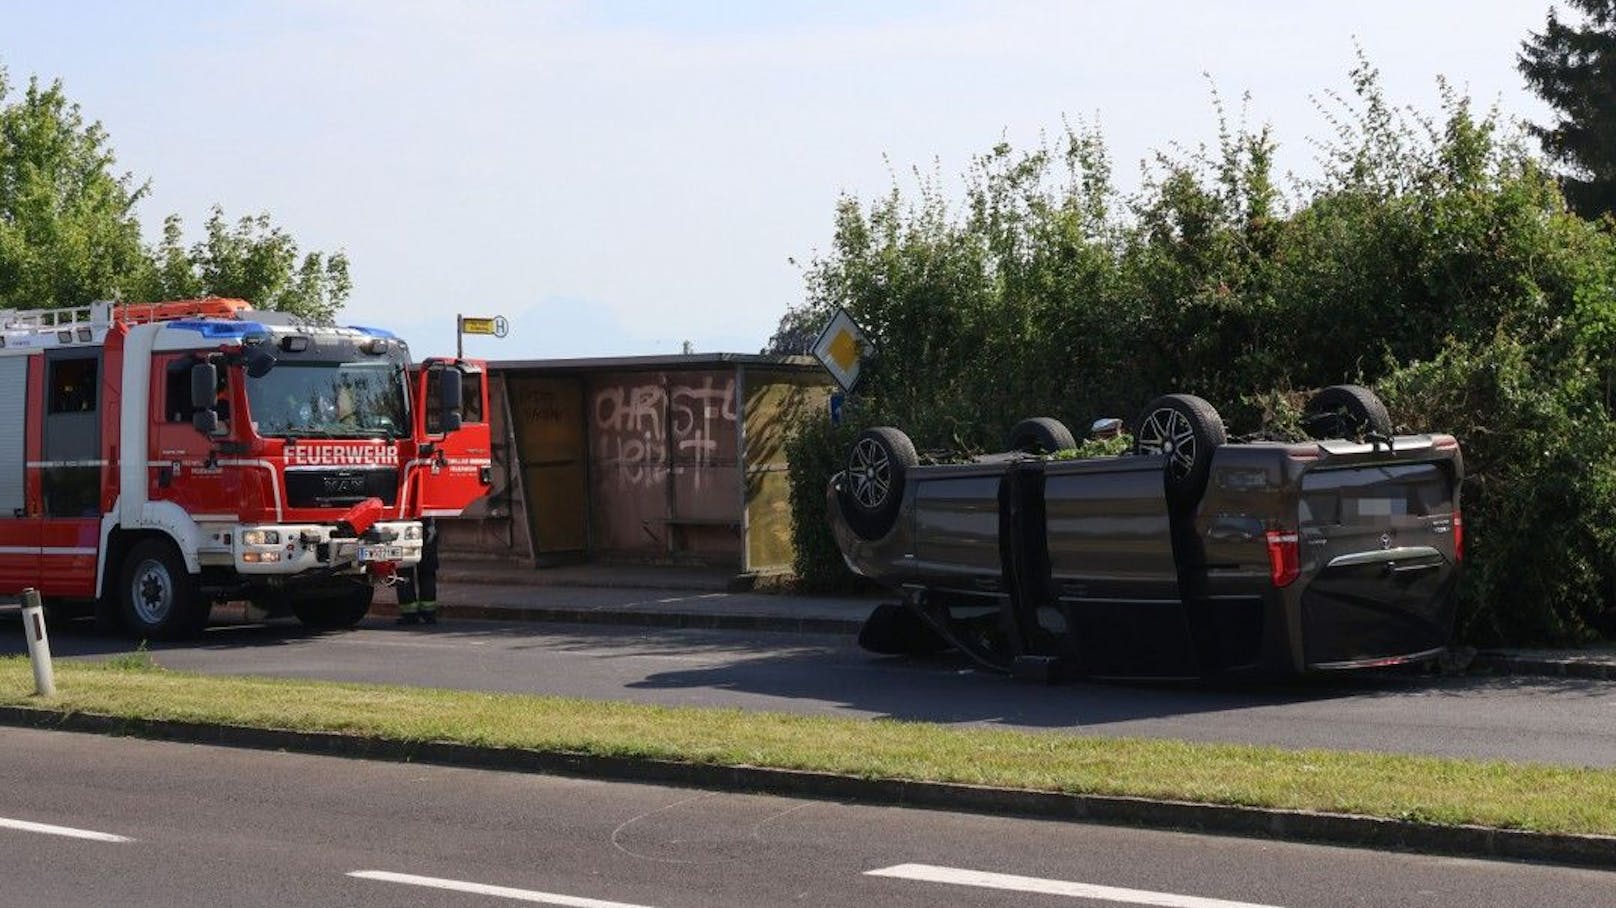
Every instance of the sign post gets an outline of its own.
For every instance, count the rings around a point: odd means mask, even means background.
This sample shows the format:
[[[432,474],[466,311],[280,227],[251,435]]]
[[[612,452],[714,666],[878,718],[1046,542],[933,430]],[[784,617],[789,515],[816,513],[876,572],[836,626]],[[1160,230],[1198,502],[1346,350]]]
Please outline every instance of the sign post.
[[[457,314],[457,359],[463,359],[463,338],[465,334],[485,335],[503,338],[509,333],[509,325],[504,316],[472,317]]]

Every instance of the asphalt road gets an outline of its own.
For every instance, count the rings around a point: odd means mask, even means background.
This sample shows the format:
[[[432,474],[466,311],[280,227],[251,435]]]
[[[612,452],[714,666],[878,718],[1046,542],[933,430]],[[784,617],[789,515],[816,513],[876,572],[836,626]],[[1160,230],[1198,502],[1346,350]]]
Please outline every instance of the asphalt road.
[[[154,657],[163,666],[200,672],[371,681],[452,688],[543,693],[649,702],[1000,726],[1064,732],[1528,760],[1575,765],[1616,766],[1616,683],[1538,678],[1461,678],[1398,674],[1237,687],[1073,684],[1045,687],[977,671],[960,659],[913,660],[869,655],[845,638],[794,634],[456,621],[433,628],[399,628],[374,619],[357,630],[316,636],[291,623],[213,627],[196,643],[157,646]],[[52,631],[56,654],[92,658],[130,649],[129,641],[76,627]],[[0,652],[24,652],[15,616],[0,616]]]
[[[662,787],[245,750],[6,728],[0,745],[0,904],[35,906],[118,906],[341,905],[492,906],[520,901],[591,908],[742,908],[794,904],[821,906],[1104,906],[1150,904],[1198,908],[1235,908],[1230,902],[1282,908],[1467,908],[1509,906],[1588,908],[1616,903],[1616,873],[1374,852],[1353,849],[697,791]]]

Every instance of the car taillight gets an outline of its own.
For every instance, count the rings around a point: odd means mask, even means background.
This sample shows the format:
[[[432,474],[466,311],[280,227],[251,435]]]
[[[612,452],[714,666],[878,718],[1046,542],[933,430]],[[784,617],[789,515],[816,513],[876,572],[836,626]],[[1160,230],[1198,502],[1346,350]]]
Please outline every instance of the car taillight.
[[[1462,515],[1457,509],[1453,515],[1452,523],[1454,547],[1454,562],[1462,562],[1464,555],[1464,541]]]
[[[1299,537],[1295,531],[1270,530],[1265,533],[1270,567],[1270,576],[1275,587],[1282,588],[1294,582],[1300,576]]]

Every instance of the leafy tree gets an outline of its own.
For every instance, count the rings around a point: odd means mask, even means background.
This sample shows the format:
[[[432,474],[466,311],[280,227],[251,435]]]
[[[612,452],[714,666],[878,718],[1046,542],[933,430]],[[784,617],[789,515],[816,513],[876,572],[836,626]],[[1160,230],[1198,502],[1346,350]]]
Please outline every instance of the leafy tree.
[[[148,188],[127,174],[114,174],[115,159],[104,130],[98,123],[86,124],[78,105],[68,101],[59,82],[43,85],[33,78],[19,98],[12,100],[6,73],[0,68],[0,309],[81,305],[89,301],[114,297],[131,290],[149,264],[133,209]]]
[[[1544,31],[1530,35],[1518,57],[1518,67],[1534,91],[1560,113],[1559,119],[1552,126],[1529,126],[1550,157],[1573,168],[1563,181],[1566,197],[1573,209],[1590,218],[1616,210],[1616,0],[1568,0],[1569,6],[1584,15],[1581,24],[1567,24],[1551,6]]]
[[[210,295],[248,299],[258,308],[293,312],[316,320],[329,321],[351,291],[347,257],[340,252],[328,255],[316,251],[300,256],[296,241],[282,229],[273,225],[267,213],[230,222],[220,207],[214,206],[206,223],[206,237],[188,247],[183,244],[183,224],[176,214],[165,219],[163,239],[154,252],[155,285],[150,297],[169,299]]]
[[[765,354],[782,355],[809,355],[828,318],[827,314],[816,309],[798,307],[790,309],[781,319],[775,331],[761,352]]]
[[[134,208],[147,194],[149,184],[115,171],[116,160],[102,125],[86,121],[79,106],[68,99],[59,81],[44,85],[35,77],[20,96],[12,99],[7,74],[0,67],[0,308],[43,308],[79,306],[98,299],[153,300],[215,295],[245,298],[260,308],[282,310],[329,321],[351,291],[347,258],[341,253],[300,253],[296,241],[265,214],[231,220],[215,205],[205,225],[206,237],[186,246],[179,216],[165,218],[162,239],[152,247],[144,243]]]
[[[1053,143],[1021,153],[1001,144],[972,163],[960,203],[950,203],[934,178],[871,200],[840,199],[831,247],[808,265],[805,304],[781,325],[814,324],[844,305],[868,332],[881,354],[839,426],[806,423],[789,443],[798,570],[810,584],[833,586],[849,581],[827,528],[824,490],[858,428],[882,424],[901,426],[924,452],[999,450],[1005,430],[1025,416],[1052,415],[1080,429],[1099,416],[1132,416],[1156,393],[1198,393],[1219,408],[1234,437],[1268,431],[1315,387],[1347,381],[1374,384],[1403,431],[1452,431],[1465,446],[1464,514],[1468,555],[1460,590],[1460,633],[1471,641],[1520,643],[1584,639],[1616,600],[1616,223],[1569,213],[1557,182],[1500,121],[1443,84],[1443,108],[1432,116],[1387,103],[1374,68],[1360,56],[1348,91],[1320,102],[1335,131],[1316,144],[1323,172],[1281,194],[1274,185],[1268,130],[1224,125],[1212,145],[1155,157],[1142,190],[1126,195],[1112,188],[1103,143],[1094,133],[1071,129]]]

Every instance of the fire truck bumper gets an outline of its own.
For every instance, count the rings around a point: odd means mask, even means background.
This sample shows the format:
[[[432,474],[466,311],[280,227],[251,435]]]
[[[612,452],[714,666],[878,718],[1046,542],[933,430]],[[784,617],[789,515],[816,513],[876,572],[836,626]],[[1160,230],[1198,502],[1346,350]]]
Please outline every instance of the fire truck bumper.
[[[232,555],[236,571],[243,575],[289,576],[312,570],[358,573],[371,564],[407,567],[419,563],[422,553],[421,524],[416,521],[377,522],[363,538],[333,537],[335,526],[312,524],[242,526],[233,535]]]

